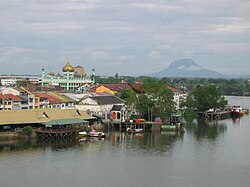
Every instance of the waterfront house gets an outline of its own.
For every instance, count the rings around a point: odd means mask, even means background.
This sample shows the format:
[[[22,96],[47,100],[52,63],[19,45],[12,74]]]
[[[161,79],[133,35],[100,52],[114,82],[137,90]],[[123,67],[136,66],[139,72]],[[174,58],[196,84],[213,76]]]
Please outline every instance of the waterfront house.
[[[82,111],[85,111],[90,114],[96,116],[101,117],[106,120],[110,120],[111,118],[111,109],[112,109],[114,105],[124,106],[125,102],[125,101],[113,95],[108,94],[104,94],[102,95],[98,95],[90,96],[81,100],[78,105],[74,106],[78,109]]]
[[[180,106],[180,91],[177,89],[171,86],[167,85],[165,86],[173,92],[173,99],[176,104],[176,109],[179,110]]]

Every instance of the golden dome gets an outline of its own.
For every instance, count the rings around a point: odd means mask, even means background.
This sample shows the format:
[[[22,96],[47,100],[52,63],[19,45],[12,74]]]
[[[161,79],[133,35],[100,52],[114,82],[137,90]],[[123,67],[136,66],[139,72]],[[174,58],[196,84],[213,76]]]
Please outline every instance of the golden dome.
[[[69,71],[70,72],[74,72],[74,69],[72,65],[71,67],[71,65],[68,61],[67,64],[63,67],[62,71],[65,72]]]

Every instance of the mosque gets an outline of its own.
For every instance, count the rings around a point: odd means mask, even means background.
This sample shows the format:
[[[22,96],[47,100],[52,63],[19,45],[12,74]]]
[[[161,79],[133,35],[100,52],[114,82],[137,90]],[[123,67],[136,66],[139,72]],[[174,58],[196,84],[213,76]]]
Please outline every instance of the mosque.
[[[69,63],[71,62],[67,62],[67,64],[62,68],[63,74],[64,75],[47,74],[45,75],[44,69],[42,69],[42,75],[40,80],[39,78],[39,82],[41,82],[42,86],[48,86],[50,85],[55,86],[59,86],[68,91],[72,91],[79,87],[80,86],[89,83],[93,83],[95,82],[94,77],[95,77],[94,70],[95,72],[94,68],[92,71],[92,75],[89,77],[87,77],[87,75],[83,67],[79,66],[74,67]]]

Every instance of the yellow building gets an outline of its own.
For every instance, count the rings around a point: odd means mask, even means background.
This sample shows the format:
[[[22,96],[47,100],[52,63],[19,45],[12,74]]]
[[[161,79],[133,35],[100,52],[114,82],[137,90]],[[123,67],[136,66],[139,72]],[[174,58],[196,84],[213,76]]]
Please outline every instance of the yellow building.
[[[102,92],[108,93],[114,95],[115,93],[115,91],[113,91],[110,89],[102,85],[98,87],[97,87],[95,91],[97,93],[104,93]]]

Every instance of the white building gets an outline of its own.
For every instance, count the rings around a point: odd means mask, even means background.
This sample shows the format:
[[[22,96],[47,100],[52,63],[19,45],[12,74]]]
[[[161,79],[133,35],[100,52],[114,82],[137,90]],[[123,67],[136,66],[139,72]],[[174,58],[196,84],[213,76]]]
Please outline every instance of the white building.
[[[63,74],[63,76],[47,74],[46,76],[43,68],[42,71],[42,76],[40,80],[39,78],[39,82],[41,82],[42,86],[48,85],[59,86],[63,88],[65,90],[71,91],[75,90],[79,87],[87,83],[89,83],[89,84],[94,82],[94,76],[90,77],[78,77],[80,76],[74,77],[74,70],[75,72],[73,65],[72,67],[68,61],[67,64],[62,68]],[[93,71],[93,73],[92,76],[94,73]]]
[[[104,96],[96,96],[84,98],[84,99],[80,101],[79,105],[75,105],[75,106],[78,110],[85,111],[93,116],[97,116],[102,117],[106,120],[107,119],[111,119],[111,111],[114,105],[123,106],[124,106],[125,102],[121,99],[113,95],[106,95]]]
[[[0,78],[2,87],[3,86],[12,86],[16,85],[18,81],[29,81],[33,83],[37,83],[39,79],[39,77],[37,76],[33,76],[17,75],[1,75]]]

